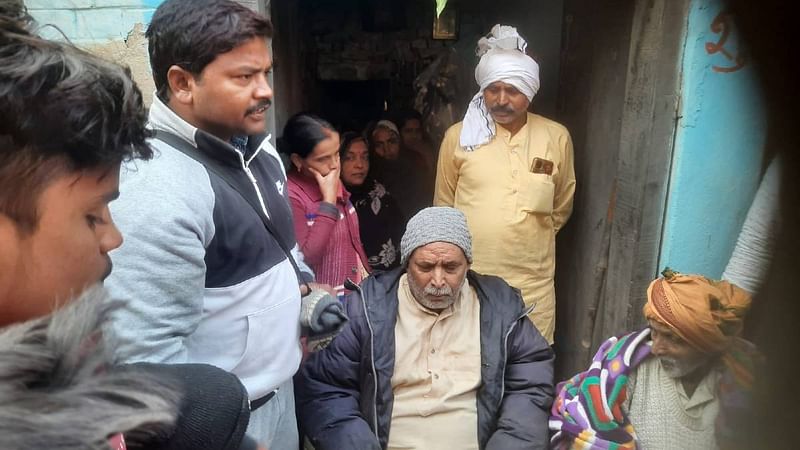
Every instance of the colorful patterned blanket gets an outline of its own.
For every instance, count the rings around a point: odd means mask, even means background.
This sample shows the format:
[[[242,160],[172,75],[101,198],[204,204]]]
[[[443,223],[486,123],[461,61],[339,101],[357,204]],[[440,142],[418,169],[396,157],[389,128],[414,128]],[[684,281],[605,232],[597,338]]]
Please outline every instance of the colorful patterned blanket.
[[[651,354],[650,330],[649,328],[617,338],[613,337],[603,343],[594,356],[589,370],[578,374],[557,386],[557,394],[551,410],[549,425],[552,432],[551,445],[552,449],[604,449],[638,449],[635,431],[622,407],[627,398],[627,382],[634,369]],[[735,337],[722,359],[725,367],[716,392],[720,403],[720,412],[715,425],[715,433],[719,448],[734,448],[747,430],[754,377],[763,363],[763,357],[753,344]]]
[[[551,431],[555,432],[551,440],[551,447],[555,449],[634,449],[638,448],[633,427],[621,408],[627,397],[627,383],[630,374],[640,363],[650,355],[651,343],[649,338],[650,330],[649,328],[618,338],[614,336],[603,343],[594,356],[589,370],[578,374],[557,386],[557,394],[551,411],[552,415],[549,424]]]

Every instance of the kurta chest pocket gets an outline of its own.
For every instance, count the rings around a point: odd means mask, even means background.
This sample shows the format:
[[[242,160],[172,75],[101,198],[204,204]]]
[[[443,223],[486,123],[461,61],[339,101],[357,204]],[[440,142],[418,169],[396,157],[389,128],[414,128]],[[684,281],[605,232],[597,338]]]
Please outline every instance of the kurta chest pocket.
[[[521,211],[530,213],[548,215],[552,213],[554,200],[554,184],[551,179],[551,176],[544,174],[524,173],[520,182],[520,190],[518,198],[518,206]]]

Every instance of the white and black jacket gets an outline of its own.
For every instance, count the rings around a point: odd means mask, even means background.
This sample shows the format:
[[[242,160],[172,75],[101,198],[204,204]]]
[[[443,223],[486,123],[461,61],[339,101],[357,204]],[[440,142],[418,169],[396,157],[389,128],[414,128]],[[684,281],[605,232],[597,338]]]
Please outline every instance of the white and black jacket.
[[[127,307],[115,315],[115,330],[125,361],[209,363],[234,373],[243,381],[252,400],[266,395],[291,377],[297,369],[301,359],[299,318],[300,300],[297,275],[275,237],[268,232],[252,206],[218,176],[193,159],[159,140],[151,140],[156,156],[150,161],[133,161],[122,168],[119,200],[111,204],[112,216],[126,240],[122,247],[111,254],[114,270],[107,283],[113,298],[126,301]],[[150,127],[176,135],[215,158],[233,173],[251,181],[253,192],[289,248],[294,248],[295,258],[309,275],[296,246],[283,166],[274,148],[264,139],[254,148],[241,152],[228,143],[192,126],[155,98],[150,110]]]

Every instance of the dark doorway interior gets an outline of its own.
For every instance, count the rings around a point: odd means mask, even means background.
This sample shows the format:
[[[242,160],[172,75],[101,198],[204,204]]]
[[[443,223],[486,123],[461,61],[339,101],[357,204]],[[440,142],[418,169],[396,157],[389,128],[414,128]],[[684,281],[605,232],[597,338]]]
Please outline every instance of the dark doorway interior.
[[[337,129],[344,130],[362,130],[369,122],[382,114],[389,99],[390,91],[390,83],[388,79],[376,80],[345,81],[333,80],[319,81],[318,96],[317,103],[319,112],[323,117],[328,118]]]
[[[411,0],[392,2],[373,0],[300,0],[288,2],[271,2],[273,21],[276,27],[274,40],[276,109],[277,130],[281,129],[287,118],[298,111],[310,111],[328,115],[327,119],[333,122],[347,122],[353,120],[340,114],[356,112],[358,123],[363,123],[366,112],[375,113],[371,106],[376,98],[383,97],[389,111],[413,108],[418,90],[414,82],[421,74],[444,58],[455,67],[447,74],[446,89],[452,111],[444,121],[449,125],[461,119],[465,107],[478,88],[473,77],[476,63],[475,49],[479,38],[487,34],[495,23],[516,26],[529,43],[528,51],[540,64],[541,88],[535,99],[533,108],[536,112],[552,117],[556,113],[564,0],[507,0],[491,6],[480,0],[449,0],[447,8],[452,10],[457,20],[456,34],[450,39],[434,38],[434,0]],[[347,82],[362,82],[354,95],[339,95],[338,87],[349,90]],[[340,104],[334,108],[330,103],[333,99]],[[428,84],[434,87],[439,79]],[[360,110],[366,104],[369,110]]]

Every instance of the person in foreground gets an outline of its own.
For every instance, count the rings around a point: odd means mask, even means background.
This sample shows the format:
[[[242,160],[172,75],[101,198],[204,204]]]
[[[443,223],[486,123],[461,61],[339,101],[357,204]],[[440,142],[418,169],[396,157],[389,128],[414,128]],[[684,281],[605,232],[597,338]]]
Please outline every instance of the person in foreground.
[[[153,151],[146,145],[145,112],[140,93],[126,70],[67,44],[45,40],[35,33],[35,25],[20,1],[0,2],[0,163],[0,385],[0,449],[9,450],[47,448],[70,449],[191,449],[200,441],[205,449],[239,449],[249,418],[246,390],[236,377],[210,365],[117,365],[108,326],[110,312],[120,305],[111,302],[99,283],[112,271],[108,253],[123,242],[107,207],[117,196],[121,161],[133,158],[150,159]],[[250,440],[242,449],[256,447]]]
[[[750,390],[760,358],[753,345],[739,337],[751,299],[745,291],[727,281],[714,281],[699,275],[683,275],[666,269],[662,277],[652,282],[648,288],[644,314],[649,323],[649,328],[605,341],[595,355],[590,369],[559,384],[550,422],[553,448],[606,449],[610,448],[681,449],[737,448],[738,436],[750,407]]]
[[[151,161],[123,165],[119,200],[111,208],[128,242],[111,255],[115,268],[107,283],[113,296],[128,301],[125,308],[114,315],[114,328],[120,339],[120,356],[127,362],[206,363],[225,369],[240,378],[249,392],[252,410],[247,434],[274,450],[298,448],[291,379],[301,362],[301,282],[313,280],[297,250],[283,164],[267,138],[266,113],[274,95],[267,79],[272,66],[269,44],[273,27],[266,18],[231,0],[166,0],[157,7],[146,33],[157,94],[149,111],[149,126],[156,134],[149,142],[157,151]],[[199,154],[207,156],[205,163],[196,159]]]
[[[520,294],[498,277],[480,275],[470,270],[472,259],[471,240],[464,215],[451,207],[424,208],[410,220],[401,242],[401,267],[389,272],[376,273],[355,289],[346,303],[350,322],[329,347],[311,356],[297,377],[297,404],[302,430],[317,450],[352,448],[363,449],[473,449],[548,448],[547,412],[552,400],[553,351],[528,319]]]

